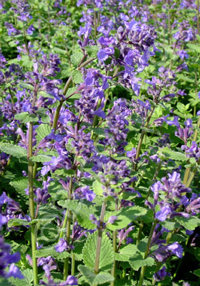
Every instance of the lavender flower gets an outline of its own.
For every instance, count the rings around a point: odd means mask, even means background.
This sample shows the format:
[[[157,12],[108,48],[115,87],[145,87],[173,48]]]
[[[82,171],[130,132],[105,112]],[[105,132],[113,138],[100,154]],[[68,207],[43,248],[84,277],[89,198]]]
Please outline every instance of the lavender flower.
[[[73,246],[71,246],[67,243],[65,239],[61,238],[59,242],[55,247],[55,250],[58,252],[69,251],[67,250],[73,249]]]
[[[162,269],[161,269],[156,273],[155,273],[153,277],[156,281],[160,281],[164,280],[166,276],[171,276],[169,272],[166,271],[166,267],[164,266],[163,265]]]
[[[5,243],[4,240],[4,239],[1,235],[0,238],[0,258],[1,256],[0,265],[0,276],[5,277],[3,278],[15,277],[13,278],[23,279],[24,277],[21,272],[18,268],[14,263],[18,262],[20,259],[20,253],[18,252],[11,254],[10,255],[11,247],[10,245]],[[8,265],[9,267],[8,271],[6,271]]]

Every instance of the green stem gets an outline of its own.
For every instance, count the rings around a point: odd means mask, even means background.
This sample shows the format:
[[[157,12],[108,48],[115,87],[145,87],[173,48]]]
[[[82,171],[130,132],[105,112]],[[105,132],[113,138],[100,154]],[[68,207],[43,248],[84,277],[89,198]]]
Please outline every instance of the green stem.
[[[142,223],[140,223],[138,234],[137,241],[136,240],[136,245],[138,245],[140,241],[143,227],[145,225]]]
[[[114,260],[113,266],[111,270],[111,274],[114,278],[114,282],[113,280],[110,284],[110,286],[114,286],[115,285],[116,275],[116,261]],[[113,231],[113,250],[116,254],[117,250],[117,231]],[[116,212],[118,209],[118,199],[116,199],[115,210]]]
[[[68,209],[66,212],[62,228],[66,228],[66,240],[69,245],[70,241],[71,225],[71,211]],[[65,260],[64,265],[64,269],[63,274],[64,282],[67,279],[69,266],[69,258],[68,256]],[[70,199],[71,201],[72,189],[72,176],[70,179],[69,186],[68,199]],[[60,236],[62,239],[63,235],[63,230],[61,235],[60,233]]]
[[[97,247],[96,251],[95,266],[94,268],[95,274],[98,274],[99,270],[100,252],[101,250],[101,245],[103,230],[104,217],[105,213],[106,206],[106,202],[104,201],[102,205],[100,219],[100,225],[98,229]]]
[[[34,200],[33,181],[33,163],[30,159],[31,156],[32,158],[33,152],[32,148],[33,130],[33,124],[31,123],[29,123],[29,131],[28,129],[29,134],[28,143],[29,141],[28,148],[28,172],[29,192],[29,205],[31,220],[34,220],[35,218],[34,207]],[[37,285],[38,283],[38,274],[37,263],[37,259],[35,255],[36,247],[36,243],[37,231],[36,226],[35,224],[31,224],[31,243],[32,255],[33,273],[34,285]]]
[[[53,126],[54,132],[55,132],[57,128],[57,124],[59,116],[60,110],[65,100],[69,98],[69,97],[64,100],[61,100],[56,110],[53,122]],[[94,61],[95,58],[90,58],[86,61],[82,63],[82,62],[85,57],[85,55],[84,55],[80,62],[79,66],[78,66],[77,70],[79,70],[83,67],[87,65],[91,62]],[[63,90],[63,95],[67,95],[66,94],[69,88],[72,81],[72,76],[70,76],[67,81]]]
[[[157,224],[157,219],[152,225],[148,239],[148,240],[144,256],[144,259],[146,259],[149,253],[151,241],[153,233]],[[138,286],[143,286],[143,282],[146,268],[144,265],[141,269],[140,275],[139,282]]]
[[[75,255],[72,251],[71,258],[71,275],[73,275],[74,277],[75,273]]]
[[[63,277],[64,281],[66,281],[68,275],[69,269],[69,257],[67,257],[64,262],[64,266]]]
[[[155,105],[152,109],[152,110],[147,118],[147,120],[145,124],[144,128],[141,133],[137,149],[136,154],[136,161],[139,157],[140,153],[142,144],[144,137],[145,133],[146,135],[146,130],[144,130],[147,128],[148,128],[149,123],[152,116],[154,112],[155,108]],[[138,170],[137,169],[137,164],[135,163],[133,167],[134,171]]]

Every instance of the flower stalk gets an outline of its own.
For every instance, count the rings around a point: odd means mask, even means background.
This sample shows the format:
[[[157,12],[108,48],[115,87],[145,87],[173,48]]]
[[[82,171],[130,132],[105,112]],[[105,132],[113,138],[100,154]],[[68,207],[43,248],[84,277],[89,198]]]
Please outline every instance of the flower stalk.
[[[96,253],[95,266],[94,268],[95,274],[98,274],[99,270],[99,264],[100,258],[101,246],[103,230],[103,226],[105,213],[106,207],[106,202],[104,201],[102,205],[100,219],[100,224],[98,228],[98,232],[97,245]]]
[[[144,256],[144,259],[146,259],[149,253],[151,241],[153,234],[154,231],[157,224],[157,219],[152,225],[148,239],[148,240]],[[141,269],[139,281],[138,286],[142,286],[143,284],[144,277],[146,268],[146,266],[143,266]]]

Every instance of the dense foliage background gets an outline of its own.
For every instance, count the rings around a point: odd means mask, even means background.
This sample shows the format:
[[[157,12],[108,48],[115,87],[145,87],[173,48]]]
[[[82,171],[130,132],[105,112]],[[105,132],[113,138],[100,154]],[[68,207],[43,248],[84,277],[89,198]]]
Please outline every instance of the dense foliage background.
[[[0,178],[0,286],[28,286],[37,285],[60,286],[69,285],[142,286],[147,285],[200,286],[200,216],[199,168],[200,160],[200,84],[199,80],[200,70],[199,1],[143,0],[134,1],[104,0],[51,0],[0,0],[0,7]]]

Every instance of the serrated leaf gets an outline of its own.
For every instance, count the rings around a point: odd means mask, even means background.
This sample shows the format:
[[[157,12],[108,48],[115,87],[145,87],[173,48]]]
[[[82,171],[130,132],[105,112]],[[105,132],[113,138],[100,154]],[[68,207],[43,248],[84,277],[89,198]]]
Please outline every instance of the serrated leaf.
[[[51,256],[56,259],[61,260],[62,260],[70,256],[70,253],[66,251],[60,252],[62,253],[56,252],[55,248],[55,244],[54,246],[48,247],[43,247],[42,249],[36,250],[35,254],[37,258],[38,257],[46,257]]]
[[[27,90],[31,90],[32,92],[34,89],[34,87],[33,86],[22,81],[20,81],[20,86],[26,88]]]
[[[101,247],[99,263],[99,269],[103,270],[103,271],[111,269],[114,261],[114,253],[111,242],[107,235],[104,232],[102,235]],[[91,268],[94,268],[95,264],[96,254],[97,244],[98,232],[96,231],[88,237],[83,249],[83,260],[85,265]]]
[[[134,254],[138,251],[137,246],[132,244],[129,244],[126,246],[121,249],[120,249],[119,253],[115,253],[115,260],[120,261],[126,261],[128,262],[130,258],[134,256]]]
[[[127,227],[129,223],[135,220],[140,216],[142,216],[146,214],[147,213],[147,209],[139,206],[135,206],[128,208],[120,210],[121,211],[107,212],[107,213],[105,217],[105,220],[108,220],[110,216],[117,216],[117,220],[112,224],[109,224],[108,223],[107,228],[114,231],[115,230],[121,229]]]
[[[188,43],[187,46],[189,49],[194,50],[199,53],[200,53],[200,49],[199,45],[194,44],[190,43]]]
[[[98,54],[99,48],[96,46],[87,46],[83,48],[87,51],[87,52],[90,57],[97,57],[97,52]]]
[[[36,114],[31,114],[27,112],[22,112],[24,113],[17,114],[15,115],[15,119],[18,120],[23,123],[34,122],[38,122],[39,119]]]
[[[23,196],[27,198],[27,196],[25,192],[25,188],[26,190],[28,186],[28,179],[27,177],[23,177],[16,180],[12,180],[14,181],[9,182],[10,185],[15,188],[15,190],[21,194]]]
[[[7,143],[0,143],[0,150],[5,153],[13,156],[18,158],[22,158],[27,157],[27,152],[24,148],[17,145],[15,145]]]
[[[195,81],[193,79],[183,75],[184,74],[177,74],[176,76],[179,80],[188,82],[192,83]]]
[[[29,221],[15,218],[14,219],[10,219],[8,222],[8,227],[19,226],[28,226],[37,222],[37,220]]]
[[[183,217],[175,217],[175,220],[186,229],[191,231],[195,229],[198,226],[200,226],[200,219],[197,217],[192,216],[192,217],[187,218]]]
[[[103,190],[103,186],[99,181],[95,180],[92,185],[93,189],[93,190],[95,193],[96,194],[99,196],[103,196],[103,192],[105,192],[105,190]]]
[[[46,162],[51,161],[52,158],[46,155],[35,155],[37,156],[30,157],[30,160],[33,162]]]
[[[87,282],[91,285],[100,285],[109,282],[114,281],[114,277],[110,274],[105,272],[101,272],[96,275],[95,276],[94,270],[80,264],[78,268],[85,278]]]
[[[71,87],[73,88],[69,88],[66,94],[66,97],[68,97],[72,94],[77,90],[77,87]]]
[[[40,124],[42,125],[38,125],[40,126],[36,128],[36,134],[37,132],[36,138],[37,144],[39,144],[43,138],[44,139],[47,135],[49,135],[51,131],[51,127],[49,125],[45,124]]]
[[[177,152],[169,149],[168,147],[165,147],[159,150],[161,151],[159,152],[161,156],[163,155],[169,159],[175,160],[178,161],[182,161],[184,162],[188,160],[188,159],[185,154],[181,153],[182,152]]]
[[[83,81],[83,76],[81,72],[77,70],[75,70],[74,72],[73,70],[72,76],[73,82],[76,84],[82,83]]]
[[[70,59],[72,64],[76,67],[78,67],[79,64],[83,57],[83,53],[81,52],[74,52],[71,57]]]
[[[67,208],[73,212],[76,216],[77,220],[80,225],[81,226],[86,229],[95,229],[96,227],[96,225],[92,223],[93,222],[89,219],[90,215],[90,214],[94,214],[94,209],[85,205],[84,204],[77,201],[67,200],[65,201],[58,201],[58,205],[62,206],[63,208]]]
[[[144,260],[142,254],[138,252],[138,253],[135,254],[134,258],[130,258],[129,261],[129,263],[133,269],[137,271],[140,267],[147,266],[153,266],[154,264],[154,259],[152,257],[148,257],[145,259]]]

